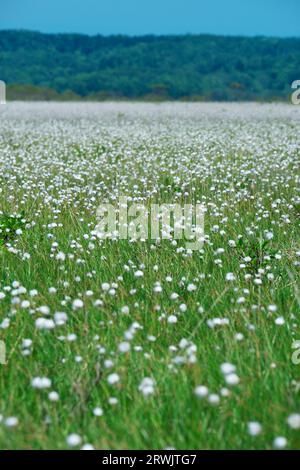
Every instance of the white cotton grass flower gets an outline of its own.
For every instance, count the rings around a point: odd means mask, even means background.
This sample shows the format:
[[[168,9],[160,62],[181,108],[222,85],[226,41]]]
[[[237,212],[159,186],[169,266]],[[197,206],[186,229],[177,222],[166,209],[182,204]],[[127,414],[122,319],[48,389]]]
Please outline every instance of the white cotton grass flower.
[[[24,348],[30,348],[32,344],[32,340],[28,338],[22,340],[22,344],[21,347]]]
[[[146,396],[154,394],[155,388],[155,380],[149,377],[145,377],[141,382],[138,388],[140,392],[142,392],[144,396]]]
[[[126,315],[129,314],[130,309],[129,308],[127,305],[123,306],[121,309],[121,313]]]
[[[103,415],[103,409],[99,407],[97,407],[93,409],[93,412],[94,416],[99,417]]]
[[[208,402],[212,405],[217,406],[220,402],[220,398],[218,394],[213,393],[208,395]]]
[[[43,330],[49,330],[55,328],[55,324],[53,320],[51,319],[43,318],[41,317],[35,320],[35,325],[37,329]]]
[[[147,337],[148,341],[153,342],[155,342],[157,338],[153,335],[148,335]]]
[[[298,413],[293,413],[288,416],[287,421],[288,426],[292,429],[300,429],[300,414]]]
[[[104,359],[104,367],[106,368],[110,368],[114,366],[114,361],[110,359],[106,359],[105,361]]]
[[[110,385],[113,385],[117,383],[118,381],[119,383],[120,378],[118,374],[117,373],[113,373],[109,375],[108,374],[107,380]]]
[[[10,324],[10,322],[9,318],[4,318],[2,322],[0,324],[0,329],[5,329],[9,328]]]
[[[138,278],[143,277],[144,275],[143,271],[139,270],[137,270],[134,274],[135,277]]]
[[[38,308],[37,307],[37,311],[38,311],[44,315],[49,315],[50,313],[50,308],[47,306],[42,306]]]
[[[207,396],[209,391],[207,386],[202,385],[198,385],[200,386],[196,386],[194,390],[195,395],[200,398],[203,398]]]
[[[189,285],[188,283],[187,290],[188,292],[192,292],[196,290],[197,288],[197,286],[195,284],[191,283]]]
[[[80,450],[88,451],[91,450],[95,450],[94,446],[92,444],[88,443],[87,443],[83,445]]]
[[[236,366],[230,363],[226,362],[222,364],[221,365],[221,371],[224,375],[234,373],[236,370]]]
[[[56,260],[61,261],[65,261],[66,257],[65,253],[61,251],[59,251],[56,256]]]
[[[118,347],[119,351],[119,352],[124,353],[126,353],[130,351],[130,343],[125,341],[124,341],[120,343]]]
[[[242,341],[244,339],[244,335],[241,333],[236,333],[234,336],[235,340],[238,341]]]
[[[36,377],[32,379],[31,384],[33,388],[39,389],[43,389],[51,387],[51,381],[49,378],[45,377]]]
[[[159,284],[158,284],[154,286],[153,291],[153,292],[157,293],[161,293],[162,291],[163,290],[161,285]]]
[[[101,284],[101,287],[103,291],[108,291],[110,288],[110,284],[105,282]]]
[[[228,318],[220,318],[216,317],[218,318],[208,319],[207,322],[208,327],[212,329],[218,326],[223,326],[231,324]]]
[[[230,390],[225,387],[223,387],[222,389],[221,387],[220,394],[223,397],[228,397],[230,394]]]
[[[190,344],[188,340],[186,338],[182,338],[179,343],[179,345],[180,349],[184,349],[184,348],[188,347],[189,343]]]
[[[251,421],[253,422],[248,422],[247,425],[249,435],[254,436],[255,436],[259,435],[262,431],[262,427],[260,423],[259,422]]]
[[[273,304],[272,304],[268,306],[268,311],[273,313],[274,312],[278,311],[277,310],[277,306]]]
[[[59,394],[55,391],[51,391],[48,395],[49,400],[53,402],[55,402],[59,400]]]
[[[225,375],[225,380],[228,385],[235,385],[239,384],[240,380],[237,374],[233,373],[230,373]]]
[[[279,326],[281,326],[285,324],[285,320],[284,317],[281,316],[281,317],[276,318],[275,320],[275,324]]]
[[[68,317],[66,313],[64,312],[55,312],[54,317],[55,324],[58,326],[64,325],[67,321]]]
[[[66,338],[68,342],[72,342],[76,341],[77,337],[77,335],[73,333],[69,333],[71,334],[68,334]]]
[[[271,240],[274,236],[273,232],[269,231],[267,231],[266,230],[265,235],[266,240]]]
[[[80,299],[75,299],[72,304],[73,311],[74,310],[76,310],[82,308],[84,305],[83,301]]]
[[[227,273],[225,279],[230,282],[235,281],[236,277],[235,276],[232,272],[228,272],[230,273]]]
[[[4,421],[5,426],[10,427],[16,427],[19,423],[19,421],[17,417],[11,416],[12,417],[7,417]]]
[[[273,447],[276,449],[284,449],[287,445],[287,440],[286,438],[282,436],[279,436],[275,438],[273,442]]]
[[[117,405],[118,403],[118,399],[115,397],[111,397],[108,399],[108,403],[113,406]]]
[[[73,434],[68,435],[66,441],[68,446],[71,447],[75,447],[81,444],[82,440],[81,436],[75,433],[71,433]]]
[[[22,349],[21,355],[22,354],[24,356],[29,356],[31,354],[31,350],[29,349]]]
[[[169,315],[167,319],[168,323],[172,324],[177,323],[178,320],[176,316],[174,315]]]

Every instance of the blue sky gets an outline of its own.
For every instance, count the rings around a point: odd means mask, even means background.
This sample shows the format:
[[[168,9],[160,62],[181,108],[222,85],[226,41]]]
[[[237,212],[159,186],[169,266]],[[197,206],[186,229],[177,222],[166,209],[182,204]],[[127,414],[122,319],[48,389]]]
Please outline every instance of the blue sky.
[[[44,32],[77,32],[89,34],[127,34],[131,35],[156,34],[210,33],[217,34],[244,35],[289,36],[300,36],[300,0],[0,0],[0,29],[25,29],[38,30]]]

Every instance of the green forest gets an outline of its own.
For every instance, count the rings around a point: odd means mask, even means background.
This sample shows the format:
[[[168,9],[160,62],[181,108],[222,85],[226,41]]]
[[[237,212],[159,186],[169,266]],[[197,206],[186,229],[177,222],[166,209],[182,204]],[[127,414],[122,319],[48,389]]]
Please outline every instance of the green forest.
[[[75,100],[79,99],[100,100],[110,99],[171,100],[229,101],[246,100],[268,101],[273,100],[287,100],[290,96],[292,80],[300,79],[300,38],[233,37],[209,35],[156,36],[91,36],[76,34],[42,34],[35,31],[0,31],[0,80],[6,81],[8,99]]]

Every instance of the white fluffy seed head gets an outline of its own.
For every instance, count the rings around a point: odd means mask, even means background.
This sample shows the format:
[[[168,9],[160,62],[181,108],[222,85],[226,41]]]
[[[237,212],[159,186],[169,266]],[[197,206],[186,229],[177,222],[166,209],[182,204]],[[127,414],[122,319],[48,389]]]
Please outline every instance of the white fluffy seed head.
[[[48,388],[51,387],[51,381],[49,378],[45,377],[36,377],[32,379],[31,384],[33,388],[42,389]]]
[[[72,304],[72,308],[75,310],[82,308],[84,304],[82,300],[80,299],[75,299]]]
[[[120,378],[118,374],[117,373],[113,373],[111,374],[107,377],[108,384],[109,383],[110,385],[117,384],[115,383],[119,382]]]
[[[75,447],[81,444],[82,440],[81,436],[77,434],[73,433],[68,436],[66,441],[68,446],[73,447]]]
[[[294,413],[290,415],[289,416],[287,419],[287,423],[291,429],[299,429],[300,427],[300,414],[296,413]]]
[[[260,423],[256,422],[249,422],[247,426],[248,428],[248,433],[252,436],[256,436],[260,434],[262,430],[262,427]]]
[[[273,447],[277,449],[281,449],[285,448],[287,444],[287,440],[286,438],[282,436],[279,436],[275,438],[273,442]]]
[[[226,363],[221,364],[221,371],[224,375],[234,373],[236,369],[236,368],[233,364],[229,363],[226,362]]]
[[[225,380],[228,385],[235,385],[239,384],[240,379],[239,378],[236,373],[231,373],[226,375],[225,376]]]
[[[103,411],[102,408],[98,407],[97,407],[93,409],[93,413],[95,417],[96,416],[99,417],[103,415]]]
[[[207,387],[203,385],[199,385],[201,386],[197,386],[194,391],[196,396],[200,398],[206,397],[208,395],[208,391],[209,391]]]

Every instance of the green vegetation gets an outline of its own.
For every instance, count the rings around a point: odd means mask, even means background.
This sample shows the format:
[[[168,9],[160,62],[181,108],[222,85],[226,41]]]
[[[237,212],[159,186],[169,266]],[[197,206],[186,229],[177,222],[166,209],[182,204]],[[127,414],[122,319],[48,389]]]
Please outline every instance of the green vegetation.
[[[296,343],[300,338],[299,268],[300,264],[299,226],[299,179],[300,157],[297,132],[298,118],[295,107],[282,104],[172,104],[118,103],[106,104],[80,103],[13,103],[5,108],[5,119],[1,120],[0,160],[1,210],[7,214],[0,217],[0,226],[13,234],[0,246],[0,340],[6,348],[6,364],[0,364],[0,449],[78,449],[87,444],[97,449],[267,449],[275,448],[300,449],[300,365],[292,359]],[[139,241],[99,239],[95,232],[97,208],[106,201],[117,207],[120,194],[142,204],[175,202],[181,205],[197,201],[205,206],[205,243],[200,250],[188,252],[185,240],[168,239]]]
[[[21,234],[26,225],[26,220],[24,219],[22,214],[18,216],[13,216],[6,214],[0,214],[0,247],[11,240],[17,237],[16,236]]]
[[[290,93],[291,82],[300,77],[300,38],[286,39],[258,37],[253,38],[204,35],[127,37],[123,36],[88,36],[76,34],[60,34],[52,35],[26,31],[0,31],[0,78],[10,85],[8,89],[8,99],[19,99],[71,100],[85,98],[92,100],[101,100],[115,98],[159,100],[172,99],[226,101],[231,100],[286,100]]]

